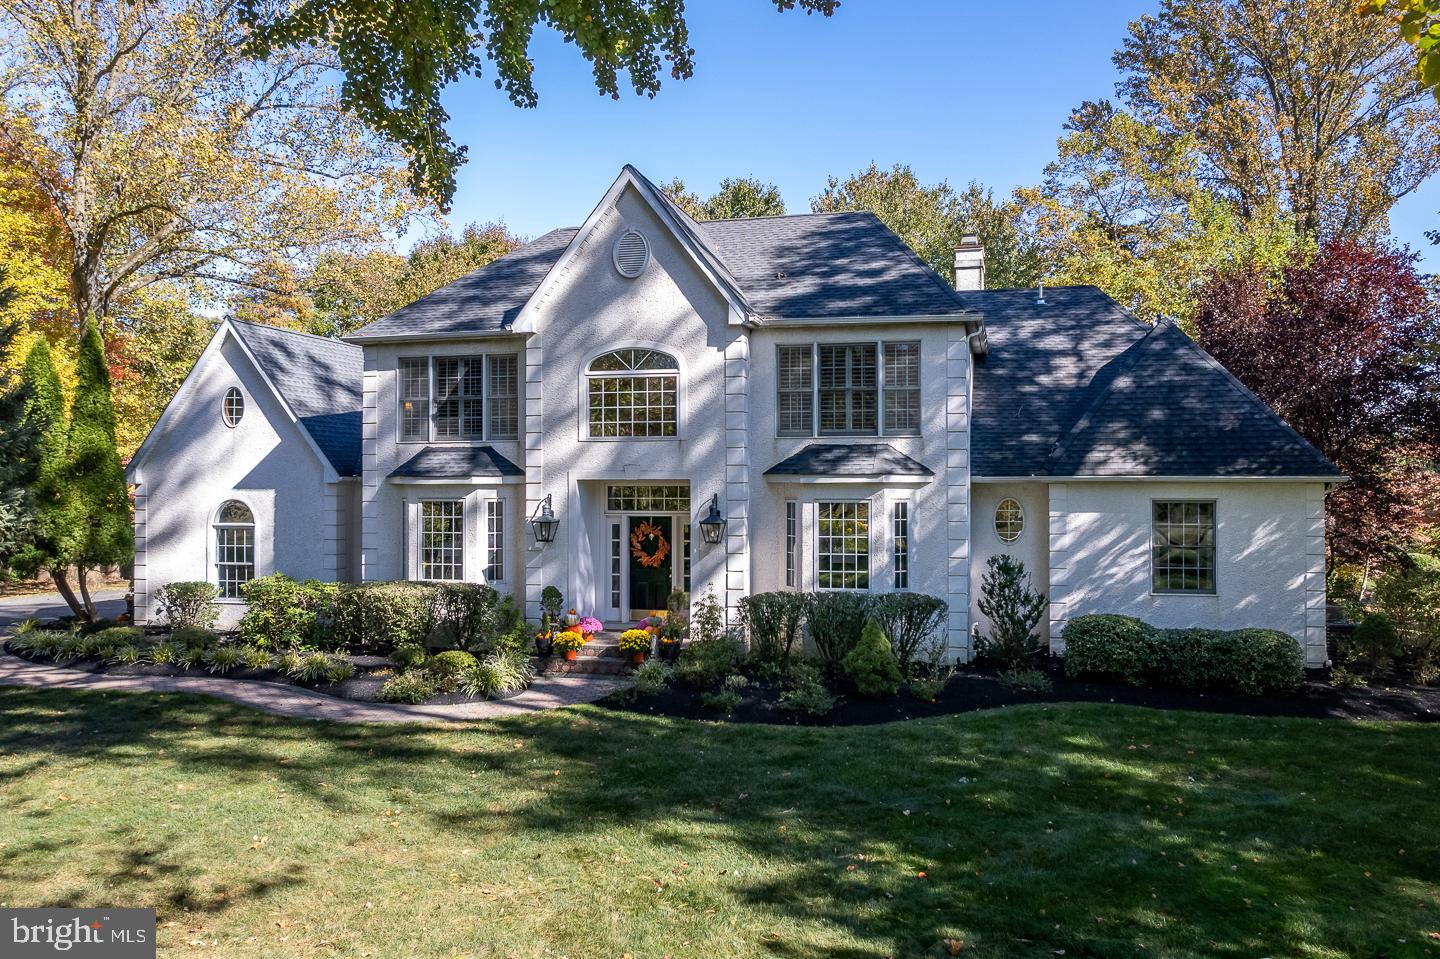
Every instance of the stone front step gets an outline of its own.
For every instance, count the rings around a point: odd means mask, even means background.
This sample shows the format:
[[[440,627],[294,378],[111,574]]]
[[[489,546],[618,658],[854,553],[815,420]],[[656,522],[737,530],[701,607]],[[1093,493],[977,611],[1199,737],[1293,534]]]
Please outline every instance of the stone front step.
[[[552,657],[546,665],[546,674],[563,675],[571,674],[580,675],[616,675],[627,674],[635,667],[627,660],[616,657],[587,657],[581,656],[571,662],[558,657]]]

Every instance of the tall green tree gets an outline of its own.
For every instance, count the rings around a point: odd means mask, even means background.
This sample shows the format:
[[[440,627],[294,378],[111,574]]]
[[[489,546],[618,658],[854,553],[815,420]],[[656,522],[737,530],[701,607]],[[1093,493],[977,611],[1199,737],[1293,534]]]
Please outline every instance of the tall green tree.
[[[344,105],[386,138],[402,145],[410,156],[414,189],[447,207],[454,193],[456,172],[467,152],[444,132],[449,117],[440,100],[444,87],[465,75],[479,76],[487,60],[493,65],[497,84],[517,107],[534,107],[538,101],[531,47],[537,25],[552,27],[591,64],[595,86],[600,93],[619,100],[622,71],[636,95],[654,96],[660,88],[662,69],[677,81],[692,76],[695,57],[681,0],[608,0],[604,3],[507,0],[313,0],[295,5],[269,0],[242,0],[242,8],[256,31],[247,49],[260,58],[274,58],[296,50],[334,51],[344,76],[340,92]],[[770,0],[779,11],[798,9],[829,16],[839,5],[839,0]]]
[[[42,570],[48,571],[56,587],[73,611],[82,615],[84,607],[70,583],[71,568],[81,554],[83,542],[83,515],[69,482],[68,432],[64,396],[52,359],[48,341],[42,337],[37,339],[28,354],[23,374],[23,382],[28,393],[23,422],[36,438],[37,446],[31,475],[34,521],[28,536],[12,560],[12,567],[22,575],[33,575]]]
[[[1012,200],[997,204],[991,191],[972,181],[960,195],[944,180],[936,184],[922,184],[909,166],[898,164],[886,171],[873,165],[843,180],[831,176],[825,190],[810,204],[815,212],[866,210],[873,213],[915,250],[921,258],[944,277],[952,277],[955,249],[966,234],[975,233],[986,248],[986,285],[990,288],[1034,286],[1041,276],[1039,250],[1021,230],[1022,207]]]
[[[116,446],[115,417],[109,372],[97,322],[92,316],[86,323],[78,358],[78,382],[71,408],[68,479],[81,531],[76,557],[77,583],[82,604],[75,612],[92,621],[97,614],[88,590],[87,575],[91,570],[129,562],[134,548],[131,507],[126,481]]]
[[[685,212],[698,221],[784,215],[786,210],[778,187],[755,178],[724,178],[715,194],[703,200],[687,188],[683,180],[676,178],[661,187],[662,191]]]
[[[10,562],[28,538],[34,524],[33,495],[31,491],[35,477],[34,457],[37,441],[36,431],[23,415],[31,394],[22,381],[0,364],[0,579],[8,575]],[[9,283],[5,268],[0,265],[0,356],[7,354],[21,322],[6,315],[7,309],[19,296],[15,287]]]
[[[1401,39],[1413,47],[1417,59],[1416,72],[1419,82],[1440,100],[1440,0],[1363,0],[1361,6],[1372,12],[1386,17],[1394,23]]]

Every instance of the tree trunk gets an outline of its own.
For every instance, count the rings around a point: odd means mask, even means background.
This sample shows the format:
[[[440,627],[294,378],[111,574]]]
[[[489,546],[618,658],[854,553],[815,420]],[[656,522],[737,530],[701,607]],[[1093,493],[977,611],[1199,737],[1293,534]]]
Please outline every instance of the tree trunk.
[[[85,613],[85,619],[89,622],[93,622],[98,618],[96,610],[88,588],[88,569],[83,566],[77,567],[79,592],[82,600]]]
[[[53,568],[48,571],[56,587],[71,609],[75,617],[88,621],[86,608],[76,596],[68,581],[69,572],[68,568]]]

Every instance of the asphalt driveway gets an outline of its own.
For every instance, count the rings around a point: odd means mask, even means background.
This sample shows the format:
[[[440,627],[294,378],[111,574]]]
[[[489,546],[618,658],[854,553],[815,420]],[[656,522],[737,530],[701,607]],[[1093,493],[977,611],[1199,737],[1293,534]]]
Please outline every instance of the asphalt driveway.
[[[15,623],[34,617],[42,620],[51,619],[71,613],[69,607],[58,593],[0,598],[0,633],[6,632]],[[115,617],[126,611],[125,592],[122,588],[92,592],[92,598],[96,604],[98,613],[104,617]]]

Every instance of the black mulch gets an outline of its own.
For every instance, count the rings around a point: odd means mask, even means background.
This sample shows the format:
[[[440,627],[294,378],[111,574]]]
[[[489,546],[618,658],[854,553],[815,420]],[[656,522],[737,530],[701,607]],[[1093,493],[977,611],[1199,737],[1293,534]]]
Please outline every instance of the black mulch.
[[[780,687],[761,683],[743,691],[741,706],[728,715],[703,705],[703,691],[677,684],[659,694],[629,697],[623,691],[598,703],[605,708],[658,715],[749,723],[846,726],[864,725],[1036,703],[1083,702],[1113,703],[1163,709],[1264,716],[1440,722],[1440,688],[1415,686],[1398,681],[1350,690],[1329,686],[1328,672],[1310,672],[1304,684],[1294,692],[1256,696],[1232,693],[1132,687],[1075,680],[1065,676],[1060,660],[1048,660],[1041,666],[1054,685],[1048,693],[1031,692],[1003,684],[995,672],[983,669],[961,669],[932,702],[912,699],[903,688],[897,697],[876,702],[845,695],[828,716],[817,717],[782,709],[778,703]]]

